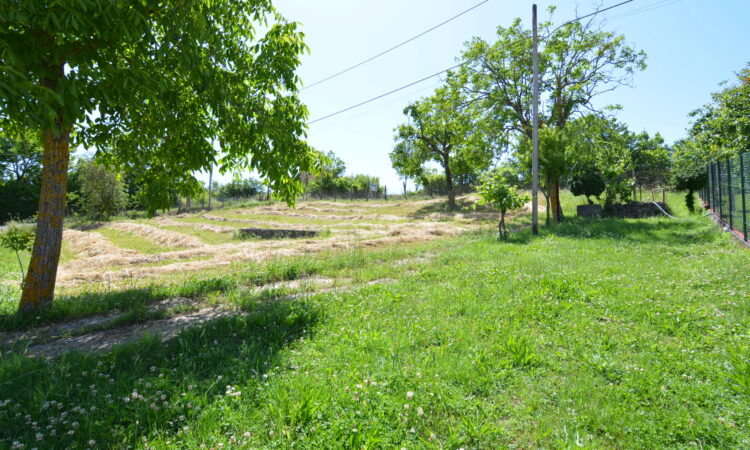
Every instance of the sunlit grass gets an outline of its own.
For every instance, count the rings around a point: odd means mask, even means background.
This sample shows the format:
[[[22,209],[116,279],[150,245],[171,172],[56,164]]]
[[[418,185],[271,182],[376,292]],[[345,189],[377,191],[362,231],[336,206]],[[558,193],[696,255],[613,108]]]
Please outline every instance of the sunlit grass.
[[[166,344],[147,338],[104,355],[72,354],[50,362],[7,353],[0,362],[0,446],[10,447],[15,440],[30,447],[275,448],[626,448],[745,448],[750,446],[750,340],[750,253],[700,214],[688,215],[679,195],[670,198],[671,210],[685,221],[664,218],[583,220],[573,217],[578,199],[564,195],[567,220],[532,237],[527,227],[513,233],[507,242],[497,241],[490,223],[484,233],[414,245],[373,250],[357,249],[222,268],[200,275],[177,274],[168,281],[133,290],[74,294],[61,298],[49,321],[147,304],[159,299],[181,296],[242,308],[245,314],[185,332]],[[257,285],[319,276],[338,280],[338,286],[360,283],[353,291],[339,289],[303,298],[283,299],[297,290],[282,287],[258,293]],[[28,326],[11,316],[1,322],[6,330]],[[528,223],[528,216],[514,219],[516,229]]]
[[[117,230],[104,226],[92,231],[100,234],[117,247],[134,250],[144,254],[155,254],[185,249],[181,247],[169,247],[161,246],[146,238],[127,231]]]

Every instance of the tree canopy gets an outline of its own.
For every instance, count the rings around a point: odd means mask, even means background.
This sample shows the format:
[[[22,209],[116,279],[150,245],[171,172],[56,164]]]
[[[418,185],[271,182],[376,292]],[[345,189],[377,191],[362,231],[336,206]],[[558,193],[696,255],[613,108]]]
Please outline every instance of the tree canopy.
[[[447,83],[435,90],[434,94],[411,104],[405,108],[404,113],[408,119],[407,123],[400,125],[396,130],[394,151],[390,154],[392,162],[402,176],[419,177],[424,174],[425,164],[431,161],[440,165],[445,173],[449,207],[455,207],[455,177],[465,175],[478,173],[489,166],[493,159],[493,148],[482,139],[483,134],[476,133],[478,118],[474,113],[474,108],[463,93],[461,80],[449,74]]]
[[[44,133],[45,150],[39,218],[32,260],[22,298],[22,311],[51,303],[61,239],[70,144],[95,148],[102,162],[136,174],[151,212],[169,202],[168,187],[189,183],[193,171],[206,170],[217,162],[221,170],[252,169],[268,180],[276,195],[290,202],[302,191],[299,172],[316,170],[317,154],[304,142],[307,111],[297,97],[299,55],[307,49],[296,23],[287,21],[276,12],[270,0],[181,1],[177,0],[62,0],[51,2],[44,0],[0,0],[0,127],[5,128],[29,128]]]
[[[555,28],[551,21],[540,23],[539,32],[543,37],[539,51],[539,66],[542,106],[540,113],[540,128],[563,130],[571,119],[596,111],[592,102],[595,97],[631,82],[634,72],[645,68],[645,53],[637,50],[626,43],[624,36],[605,30],[593,19],[585,22],[574,21]],[[493,44],[477,37],[468,43],[462,57],[464,64],[461,71],[467,82],[466,89],[473,99],[482,105],[487,114],[502,119],[506,131],[515,135],[520,141],[520,136],[532,138],[532,72],[531,31],[523,27],[521,20],[517,19],[510,27],[497,27],[497,39]],[[550,181],[551,189],[550,195],[551,207],[557,219],[562,219],[559,204],[559,178],[554,175]]]

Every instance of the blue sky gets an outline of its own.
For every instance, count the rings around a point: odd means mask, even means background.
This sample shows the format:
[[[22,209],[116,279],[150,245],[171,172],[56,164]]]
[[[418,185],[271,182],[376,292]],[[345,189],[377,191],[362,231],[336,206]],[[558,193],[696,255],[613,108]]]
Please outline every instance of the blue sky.
[[[629,43],[648,53],[648,68],[635,76],[633,88],[624,87],[597,100],[597,105],[620,104],[624,108],[617,116],[635,131],[659,132],[670,142],[683,136],[689,121],[688,113],[710,100],[710,93],[716,91],[720,82],[733,79],[735,73],[749,62],[750,36],[745,25],[750,13],[750,0],[637,0],[604,14],[607,28],[624,34]],[[311,54],[304,56],[298,73],[308,85],[409,38],[476,4],[481,0],[276,0],[275,6],[289,20],[301,22]],[[303,91],[300,96],[310,109],[311,119],[318,118],[454,65],[465,43],[475,35],[491,41],[497,26],[508,26],[515,17],[521,17],[526,24],[530,23],[532,0],[490,0],[487,4],[387,55],[335,79]],[[309,142],[322,151],[332,150],[347,163],[347,173],[363,173],[379,176],[392,193],[402,188],[387,156],[393,145],[393,130],[403,119],[402,110],[408,103],[430,93],[441,81],[436,78],[360,108],[309,126]],[[547,18],[546,7],[554,3],[558,8],[552,20],[559,23],[579,15],[592,11],[596,4],[588,0],[537,1],[541,18]],[[601,3],[604,8],[620,1],[607,0]],[[642,12],[624,17],[620,16],[638,10]]]

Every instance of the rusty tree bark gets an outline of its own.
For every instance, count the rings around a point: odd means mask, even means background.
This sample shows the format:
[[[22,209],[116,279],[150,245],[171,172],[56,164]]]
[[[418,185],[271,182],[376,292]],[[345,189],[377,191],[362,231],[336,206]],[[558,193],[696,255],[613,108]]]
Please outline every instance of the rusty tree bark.
[[[550,196],[549,200],[551,212],[554,219],[556,223],[560,223],[563,219],[562,210],[560,203],[560,194],[559,177],[553,177],[549,188],[550,192]]]
[[[36,234],[32,254],[24,284],[19,308],[19,312],[29,312],[51,305],[54,297],[54,290],[62,242],[70,151],[70,138],[72,127],[65,122],[59,113],[56,122],[58,130],[48,129],[44,131],[44,149],[42,179]],[[42,79],[42,86],[55,91],[58,79]],[[64,76],[64,65],[60,64],[57,71],[59,78]]]

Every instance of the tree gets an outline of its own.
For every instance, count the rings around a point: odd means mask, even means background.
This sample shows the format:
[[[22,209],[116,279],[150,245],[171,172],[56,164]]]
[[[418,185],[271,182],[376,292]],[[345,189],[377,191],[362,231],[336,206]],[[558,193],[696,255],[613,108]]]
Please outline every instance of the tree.
[[[249,198],[259,194],[263,191],[263,183],[251,177],[247,179],[235,179],[224,185],[220,186],[216,193],[218,197],[223,199],[236,198]]]
[[[420,168],[429,161],[437,162],[444,170],[446,182],[449,208],[453,209],[456,205],[454,177],[462,174],[477,173],[489,167],[493,156],[491,147],[479,145],[476,139],[472,139],[473,121],[477,119],[473,113],[471,104],[462,93],[461,80],[449,73],[447,84],[436,89],[433,95],[413,103],[405,108],[404,113],[409,119],[408,123],[400,125],[396,130],[396,146],[391,158],[399,165],[399,169],[412,176],[422,173]]]
[[[629,144],[630,148],[633,168],[632,170],[633,180],[633,200],[636,196],[636,190],[645,187],[648,189],[660,188],[665,189],[669,181],[670,150],[659,133],[657,133],[652,137],[645,131],[631,137]]]
[[[21,278],[21,283],[23,286],[24,277],[23,266],[20,255],[20,252],[26,252],[31,251],[32,244],[34,235],[32,230],[28,229],[30,227],[15,223],[10,223],[5,231],[0,234],[0,247],[8,249],[15,252],[19,266]]]
[[[38,136],[27,130],[18,133],[4,136],[0,136],[0,199],[0,222],[12,219],[24,219],[32,217],[37,211],[39,200],[39,192],[41,181],[41,173],[43,149]]]
[[[559,189],[560,180],[566,176],[575,166],[573,159],[576,154],[570,130],[543,126],[539,131],[539,174],[541,191],[546,199],[547,224],[550,225],[550,216],[559,218],[563,215],[560,203],[551,201],[554,193]],[[531,178],[532,150],[532,140],[521,134],[516,156],[523,166],[527,178]]]
[[[605,190],[605,184],[600,174],[594,168],[590,168],[587,170],[576,173],[572,176],[569,184],[571,193],[576,196],[585,196],[589,204],[594,204],[590,197],[599,197]]]
[[[223,170],[253,169],[269,180],[276,194],[291,203],[300,192],[299,171],[311,171],[317,167],[316,153],[303,141],[307,111],[297,97],[299,55],[307,49],[295,23],[285,21],[267,0],[184,1],[178,0],[131,0],[115,1],[83,0],[0,0],[0,73],[0,126],[4,129],[25,127],[40,130],[45,140],[41,190],[35,242],[19,310],[28,311],[52,304],[61,244],[71,143],[97,149],[97,158],[109,166],[136,173],[149,213],[170,204],[173,183],[187,182],[193,172],[207,169],[217,161]],[[267,32],[258,36],[257,23]]]
[[[573,117],[595,110],[592,101],[598,95],[630,83],[634,71],[645,69],[645,55],[625,43],[624,37],[601,29],[592,19],[586,22],[574,21],[557,28],[550,22],[540,24],[540,34],[548,37],[541,42],[539,63],[541,95],[544,102],[540,115],[540,126],[558,130],[563,130]],[[498,27],[496,43],[491,44],[477,37],[469,43],[462,57],[465,64],[461,70],[468,82],[466,88],[475,101],[505,123],[508,131],[518,136],[532,137],[532,61],[530,31],[522,27],[521,20],[517,19],[511,27]],[[562,210],[559,206],[559,190],[561,174],[554,174],[549,181],[551,207],[558,222],[562,219]]]
[[[507,211],[521,207],[531,199],[528,196],[518,193],[515,188],[508,184],[505,176],[501,171],[493,170],[484,173],[481,177],[478,191],[481,197],[480,203],[491,204],[500,210],[500,218],[498,226],[498,237],[502,239],[506,239],[508,234],[505,218]]]
[[[712,95],[713,102],[691,113],[694,121],[690,130],[690,137],[706,152],[710,154],[713,161],[732,157],[750,150],[750,64],[738,73],[737,84],[731,85]]]
[[[682,140],[675,143],[672,158],[672,182],[676,189],[687,191],[685,199],[686,205],[690,212],[694,212],[695,208],[694,201],[694,193],[707,186],[708,180],[708,176],[706,166],[715,161],[711,154],[707,152],[693,140]]]
[[[81,162],[80,174],[81,180],[81,194],[80,201],[83,209],[89,218],[96,220],[106,220],[119,213],[127,206],[127,193],[120,177],[115,173],[93,160]]]
[[[409,179],[417,181],[424,175],[424,171],[423,162],[419,156],[417,147],[413,145],[410,140],[405,140],[396,143],[393,151],[389,153],[392,164],[392,166],[402,180],[403,186],[404,196],[406,199],[407,191],[407,184]]]

